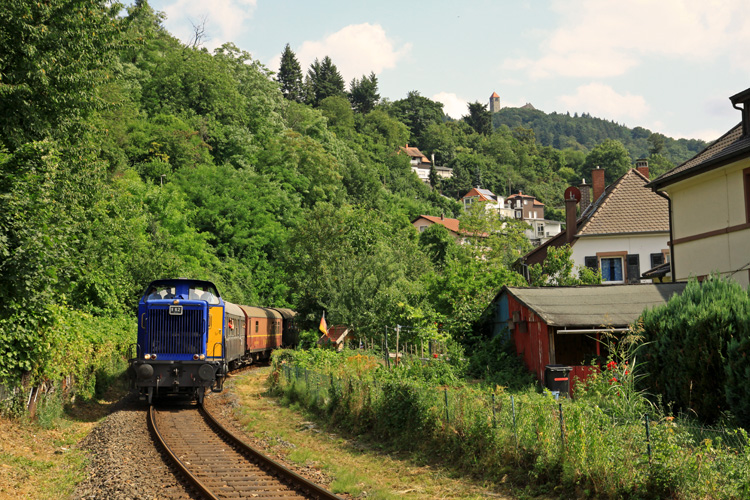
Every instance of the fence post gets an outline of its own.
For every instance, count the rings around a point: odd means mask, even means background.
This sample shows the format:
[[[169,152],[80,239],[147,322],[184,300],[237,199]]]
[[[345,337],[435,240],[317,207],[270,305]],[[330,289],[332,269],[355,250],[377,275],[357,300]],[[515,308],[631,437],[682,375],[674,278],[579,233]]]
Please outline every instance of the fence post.
[[[448,393],[447,386],[444,390],[445,401],[445,405],[446,421],[448,423],[450,422],[449,418],[448,401]]]
[[[493,428],[496,428],[496,413],[495,396],[494,391],[491,395],[492,405],[492,409],[493,419],[492,417]]]
[[[513,427],[516,446],[516,454],[518,451],[518,437],[517,433],[516,416],[515,406],[514,402],[514,398],[511,394],[512,413],[513,419]]]
[[[559,411],[560,432],[561,434],[561,446],[563,449],[565,445],[564,426],[564,419],[563,414],[562,403],[558,403]]]
[[[652,458],[652,453],[650,439],[650,427],[649,422],[650,422],[648,413],[645,416],[646,442],[647,442],[647,452],[648,456],[649,464],[651,464]]]

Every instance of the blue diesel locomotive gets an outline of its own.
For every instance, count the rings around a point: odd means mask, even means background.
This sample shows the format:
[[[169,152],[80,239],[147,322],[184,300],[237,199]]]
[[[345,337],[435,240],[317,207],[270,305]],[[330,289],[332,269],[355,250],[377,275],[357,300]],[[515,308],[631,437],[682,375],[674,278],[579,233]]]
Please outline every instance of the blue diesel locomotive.
[[[286,332],[294,332],[293,324],[294,312],[283,309],[284,314],[272,309],[245,307],[224,301],[213,283],[201,280],[179,278],[153,281],[149,285],[138,304],[138,331],[135,355],[130,360],[129,374],[132,388],[137,391],[151,403],[155,396],[177,394],[193,396],[199,403],[203,402],[206,389],[221,393],[228,370],[269,356],[272,350],[284,344],[293,345],[296,340]],[[277,322],[268,318],[278,317]],[[282,332],[286,338],[282,341]]]

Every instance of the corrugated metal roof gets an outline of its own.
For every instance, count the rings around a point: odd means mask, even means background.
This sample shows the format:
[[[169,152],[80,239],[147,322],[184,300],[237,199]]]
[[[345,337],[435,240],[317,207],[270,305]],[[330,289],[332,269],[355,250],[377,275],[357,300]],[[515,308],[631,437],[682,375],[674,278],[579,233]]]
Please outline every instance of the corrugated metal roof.
[[[504,287],[503,290],[510,294],[530,309],[549,325],[556,327],[580,327],[597,328],[603,326],[622,327],[634,323],[645,309],[663,305],[674,295],[682,292],[688,283],[667,283],[663,284],[600,285],[565,287]]]

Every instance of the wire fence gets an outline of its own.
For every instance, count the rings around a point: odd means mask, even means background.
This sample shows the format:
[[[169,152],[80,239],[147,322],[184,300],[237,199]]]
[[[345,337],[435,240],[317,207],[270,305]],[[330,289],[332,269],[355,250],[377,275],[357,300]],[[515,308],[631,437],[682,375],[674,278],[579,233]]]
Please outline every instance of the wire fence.
[[[495,393],[476,387],[433,387],[407,380],[394,380],[330,375],[288,363],[281,366],[286,389],[305,395],[310,406],[336,413],[344,421],[347,414],[354,420],[379,429],[379,435],[408,437],[422,440],[431,438],[464,440],[464,444],[453,444],[472,454],[475,462],[491,460],[480,456],[483,452],[498,454],[517,463],[569,467],[586,477],[618,483],[613,485],[600,484],[601,489],[618,488],[644,481],[644,476],[665,475],[663,479],[671,484],[689,479],[699,482],[689,488],[736,489],[738,463],[746,461],[747,435],[742,429],[694,425],[669,417],[644,414],[631,418],[611,415],[600,407],[567,399],[554,400]]]

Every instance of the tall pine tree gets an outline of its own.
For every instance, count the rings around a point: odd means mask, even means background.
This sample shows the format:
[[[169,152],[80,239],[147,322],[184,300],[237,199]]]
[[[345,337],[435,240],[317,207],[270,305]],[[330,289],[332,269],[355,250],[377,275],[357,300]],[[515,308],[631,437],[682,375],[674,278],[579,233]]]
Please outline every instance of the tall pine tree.
[[[291,49],[289,44],[286,44],[281,60],[278,76],[278,81],[281,86],[281,90],[284,98],[301,103],[304,99],[304,92],[302,82],[302,76],[301,67],[297,59],[295,54]]]
[[[309,68],[305,82],[306,98],[307,103],[317,107],[324,98],[339,95],[345,96],[345,83],[336,66],[328,56],[325,56],[321,62],[317,58]]]
[[[352,79],[348,96],[354,110],[359,113],[364,114],[369,113],[374,107],[380,99],[378,92],[378,86],[377,77],[373,71],[369,76],[363,75],[360,80]]]

